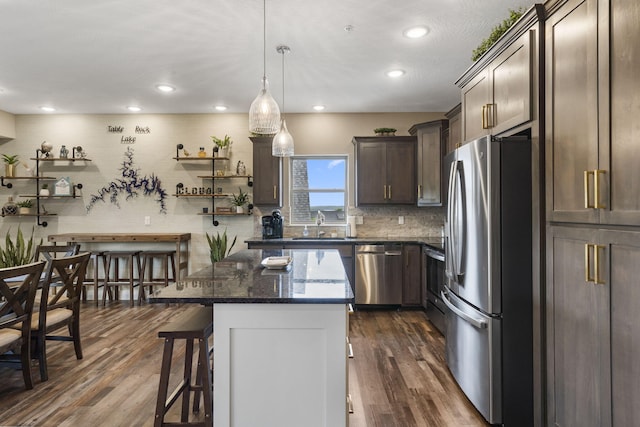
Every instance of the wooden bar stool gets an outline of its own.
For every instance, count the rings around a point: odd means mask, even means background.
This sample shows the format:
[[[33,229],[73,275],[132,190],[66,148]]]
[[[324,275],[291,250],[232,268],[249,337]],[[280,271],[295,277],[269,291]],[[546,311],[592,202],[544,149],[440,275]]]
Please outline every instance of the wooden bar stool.
[[[154,427],[173,425],[195,426],[196,425],[212,427],[213,423],[212,416],[212,376],[209,361],[209,348],[208,339],[213,333],[213,307],[198,307],[165,326],[158,333],[158,337],[164,338],[164,348],[155,415]],[[175,339],[184,339],[186,344],[183,379],[168,398],[168,388],[174,344]],[[200,393],[204,400],[205,417],[204,421],[189,422],[189,408],[190,394],[193,390],[194,394],[193,411],[199,413]],[[182,395],[181,422],[166,422],[164,419],[167,412]],[[192,375],[194,340],[198,340],[199,344],[195,379]]]
[[[105,252],[103,251],[95,250],[90,252],[90,256],[89,267],[92,272],[92,275],[86,274],[82,289],[82,300],[87,301],[86,290],[87,286],[93,286],[93,297],[95,302],[95,306],[98,306],[99,302],[99,290],[101,279],[99,273],[99,266],[102,265],[103,273],[104,273],[103,278],[107,277],[107,269]]]
[[[176,279],[175,250],[147,250],[141,252],[142,264],[140,275],[138,299],[140,305],[145,298],[145,287],[149,287],[149,292],[152,293],[154,286],[168,286],[170,282],[175,282]],[[163,277],[154,276],[154,260],[159,259],[162,267]],[[169,273],[169,267],[171,267],[171,276]]]
[[[130,294],[130,306],[134,306],[134,288],[136,284],[136,278],[140,277],[141,266],[140,259],[140,251],[104,251],[105,259],[105,266],[106,266],[103,292],[102,299],[103,306],[106,305],[107,294],[109,294],[109,299],[119,300],[119,290],[120,286],[128,286]],[[120,263],[121,259],[127,267],[127,276],[120,276]],[[113,287],[113,295],[111,291]]]

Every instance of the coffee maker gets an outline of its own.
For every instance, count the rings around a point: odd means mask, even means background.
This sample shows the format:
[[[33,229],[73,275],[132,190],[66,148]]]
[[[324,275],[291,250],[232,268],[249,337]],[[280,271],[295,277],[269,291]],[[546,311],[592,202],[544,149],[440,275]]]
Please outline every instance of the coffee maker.
[[[283,220],[281,214],[279,210],[274,210],[271,215],[262,216],[262,239],[268,239],[283,238]]]

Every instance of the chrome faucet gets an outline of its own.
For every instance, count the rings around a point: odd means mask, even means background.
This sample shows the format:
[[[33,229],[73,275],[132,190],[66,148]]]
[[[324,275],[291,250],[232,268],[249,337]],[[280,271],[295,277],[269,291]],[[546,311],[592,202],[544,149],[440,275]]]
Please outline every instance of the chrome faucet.
[[[325,233],[324,231],[320,231],[320,226],[325,224],[324,223],[325,221],[325,217],[323,213],[319,210],[317,212],[316,224],[317,226],[317,236],[318,238],[322,237]]]

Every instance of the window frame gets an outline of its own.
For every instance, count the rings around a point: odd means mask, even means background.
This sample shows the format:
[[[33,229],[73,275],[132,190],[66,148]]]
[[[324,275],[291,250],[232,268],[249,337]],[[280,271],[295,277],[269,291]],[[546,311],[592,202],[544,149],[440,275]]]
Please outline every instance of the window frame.
[[[324,193],[333,192],[338,193],[343,192],[344,196],[343,205],[344,221],[338,222],[326,222],[325,225],[345,226],[347,223],[347,212],[349,196],[349,154],[314,154],[312,155],[295,155],[290,157],[288,183],[289,207],[289,224],[292,226],[303,226],[316,225],[313,221],[307,222],[293,222],[294,207],[293,202],[295,200],[294,193],[301,192],[316,193]],[[343,160],[345,165],[344,170],[344,189],[336,188],[329,188],[313,189],[308,188],[302,189],[294,189],[294,168],[293,163],[297,160]]]

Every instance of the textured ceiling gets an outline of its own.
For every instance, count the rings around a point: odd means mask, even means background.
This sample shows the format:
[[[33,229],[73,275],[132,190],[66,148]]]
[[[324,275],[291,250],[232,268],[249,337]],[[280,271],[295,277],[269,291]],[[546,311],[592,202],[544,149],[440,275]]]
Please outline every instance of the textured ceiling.
[[[141,105],[143,113],[211,113],[215,104],[228,105],[228,112],[246,112],[258,92],[263,71],[263,1],[256,0],[0,0],[0,109],[15,114],[40,114],[39,106],[54,105],[59,113],[125,113],[126,105]],[[532,7],[529,0],[267,0],[266,70],[275,100],[282,103],[282,56],[276,52],[276,45],[287,44],[292,50],[285,58],[285,112],[310,112],[314,104],[326,105],[326,112],[407,112],[446,111],[460,102],[459,92],[453,83],[471,64],[471,52],[512,9]],[[407,39],[401,33],[412,25],[426,25],[431,31],[423,39]],[[159,93],[154,86],[160,83],[171,84],[178,89],[172,94]],[[407,75],[392,80],[384,74],[393,67],[405,70]],[[344,31],[351,24],[353,32]]]

